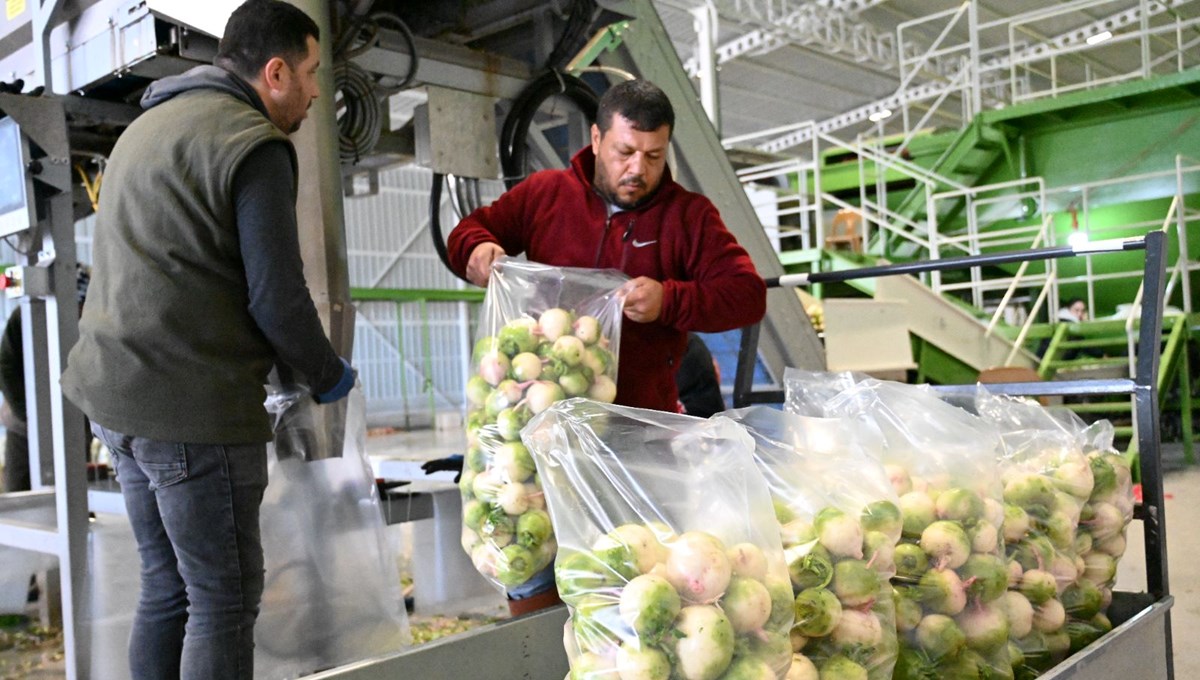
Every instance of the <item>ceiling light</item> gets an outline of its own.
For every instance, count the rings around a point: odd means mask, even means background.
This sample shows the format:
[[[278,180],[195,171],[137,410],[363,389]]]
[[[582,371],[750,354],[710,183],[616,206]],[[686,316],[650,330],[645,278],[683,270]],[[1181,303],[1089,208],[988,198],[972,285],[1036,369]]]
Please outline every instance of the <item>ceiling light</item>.
[[[1086,40],[1087,44],[1091,45],[1095,45],[1111,39],[1114,35],[1110,31],[1107,30],[1088,37]]]
[[[1088,244],[1089,238],[1086,232],[1075,230],[1068,237],[1068,244],[1073,248],[1078,248]]]
[[[871,114],[867,118],[872,122],[879,122],[888,118],[894,113],[889,109],[885,108]]]

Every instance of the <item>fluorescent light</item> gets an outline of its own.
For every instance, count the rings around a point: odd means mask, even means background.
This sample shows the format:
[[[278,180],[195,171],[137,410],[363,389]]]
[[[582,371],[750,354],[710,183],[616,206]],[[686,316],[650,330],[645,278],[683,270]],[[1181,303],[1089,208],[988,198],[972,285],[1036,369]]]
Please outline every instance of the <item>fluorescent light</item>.
[[[878,111],[869,115],[868,119],[872,122],[878,122],[886,119],[890,117],[893,112],[889,109],[884,108]]]
[[[1089,241],[1087,233],[1079,230],[1074,230],[1068,237],[1068,244],[1074,248],[1078,248],[1087,245]]]
[[[1114,35],[1110,31],[1107,30],[1088,37],[1086,40],[1087,44],[1091,45],[1095,45],[1111,39]]]

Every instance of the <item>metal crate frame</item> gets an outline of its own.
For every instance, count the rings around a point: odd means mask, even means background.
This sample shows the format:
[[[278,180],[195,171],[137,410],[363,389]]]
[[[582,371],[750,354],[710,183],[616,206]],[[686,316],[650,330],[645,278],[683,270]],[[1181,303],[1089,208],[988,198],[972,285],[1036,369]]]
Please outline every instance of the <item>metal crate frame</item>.
[[[1165,234],[1157,230],[1142,237],[1097,242],[1078,247],[1067,246],[1025,250],[863,268],[845,271],[787,275],[766,280],[768,287],[786,287],[983,266],[1137,250],[1145,250],[1143,277],[1144,297],[1141,309],[1135,375],[1133,379],[1099,379],[1014,383],[995,383],[983,385],[992,393],[1016,396],[1069,396],[1130,395],[1134,402],[1134,417],[1141,468],[1142,502],[1135,507],[1134,518],[1143,522],[1147,588],[1150,604],[1144,611],[1162,620],[1166,678],[1174,680],[1173,645],[1169,610],[1173,601],[1169,589],[1159,417],[1158,379],[1165,283]],[[739,407],[755,404],[782,403],[786,395],[782,389],[754,390],[753,373],[757,355],[759,328],[757,324],[743,329],[737,372],[734,383],[734,406]],[[936,388],[945,394],[972,394],[977,385],[949,385]],[[1117,646],[1122,636],[1110,634],[1099,642]],[[1076,656],[1085,661],[1089,654],[1086,649]],[[1070,677],[1088,677],[1082,671]],[[1139,612],[1130,621],[1143,617]]]

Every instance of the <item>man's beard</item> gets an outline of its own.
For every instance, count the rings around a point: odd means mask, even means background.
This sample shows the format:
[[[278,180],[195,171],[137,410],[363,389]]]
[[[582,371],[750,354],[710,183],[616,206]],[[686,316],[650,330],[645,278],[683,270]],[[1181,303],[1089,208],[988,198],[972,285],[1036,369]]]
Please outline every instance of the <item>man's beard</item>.
[[[607,173],[602,164],[597,163],[595,172],[594,185],[597,191],[611,204],[623,210],[636,209],[650,200],[654,194],[654,190],[648,190],[646,194],[636,201],[626,201],[619,198],[617,193],[608,189],[609,183]],[[644,188],[646,184],[643,178],[637,177],[630,180],[636,179],[636,184]],[[635,183],[627,180],[626,183]]]

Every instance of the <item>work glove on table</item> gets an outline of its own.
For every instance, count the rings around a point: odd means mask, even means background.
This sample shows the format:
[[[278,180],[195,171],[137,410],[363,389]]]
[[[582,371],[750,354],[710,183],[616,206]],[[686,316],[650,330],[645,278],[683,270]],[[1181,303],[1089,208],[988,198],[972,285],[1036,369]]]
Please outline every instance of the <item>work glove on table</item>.
[[[420,467],[428,475],[443,471],[455,471],[454,483],[460,482],[464,461],[464,457],[460,454],[455,454],[447,457],[428,461]]]
[[[313,395],[316,402],[326,404],[338,401],[346,397],[355,385],[357,378],[357,372],[345,358],[339,358],[343,365],[343,372],[341,377],[338,382],[332,388],[325,392]]]

